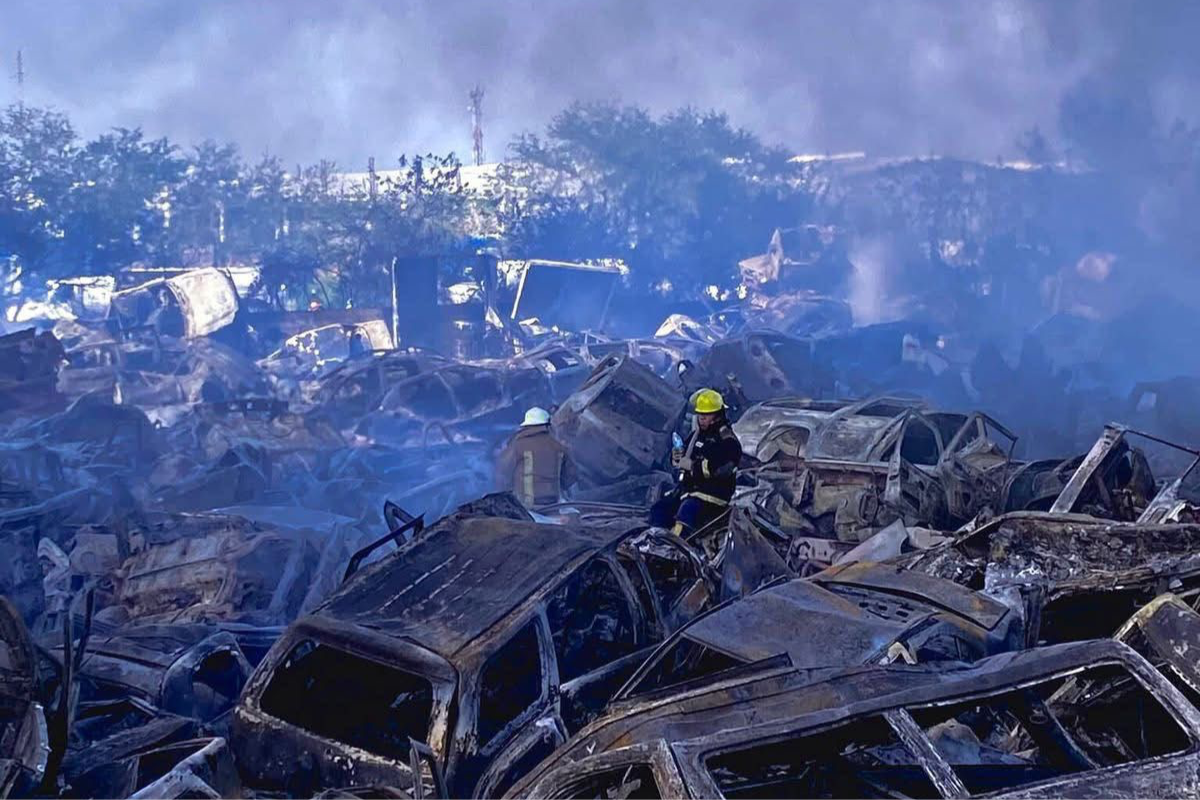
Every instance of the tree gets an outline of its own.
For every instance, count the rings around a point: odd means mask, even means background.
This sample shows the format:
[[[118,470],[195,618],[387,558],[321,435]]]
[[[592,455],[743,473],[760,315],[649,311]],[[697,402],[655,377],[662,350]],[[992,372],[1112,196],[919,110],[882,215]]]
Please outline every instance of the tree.
[[[61,232],[59,216],[64,199],[74,181],[76,135],[67,117],[55,111],[14,104],[0,112],[0,272],[10,265],[32,273],[46,272],[50,252]]]
[[[356,306],[379,302],[379,298],[391,296],[389,270],[393,258],[410,254],[443,254],[456,250],[465,236],[466,196],[461,183],[459,160],[452,154],[441,156],[429,154],[410,158],[403,156],[398,161],[399,169],[380,179],[373,194],[369,185],[345,186],[343,197],[346,213],[339,215],[334,237],[343,249],[333,265],[342,300]]]
[[[601,104],[575,104],[553,119],[544,138],[527,134],[513,142],[513,163],[502,172],[495,204],[511,249],[519,255],[576,258],[617,256],[631,264],[638,292],[670,280],[677,295],[697,297],[708,283],[727,286],[733,281],[737,260],[763,250],[774,227],[796,225],[810,209],[810,200],[793,179],[797,173],[782,150],[765,146],[749,132],[733,127],[725,115],[685,108],[656,120],[640,108]],[[683,286],[679,278],[684,274],[693,279]]]
[[[180,181],[171,192],[171,255],[179,263],[195,262],[217,264],[226,264],[228,253],[238,246],[238,221],[246,204],[246,192],[242,182],[243,165],[235,145],[205,141],[193,149]]]
[[[169,192],[183,174],[184,166],[175,147],[164,138],[147,140],[139,129],[117,129],[88,143],[76,153],[73,162],[74,179],[63,201],[59,219],[60,241],[53,255],[54,271],[59,274],[109,274],[139,260],[152,260],[166,249]]]
[[[296,307],[305,304],[317,273],[324,264],[337,257],[338,244],[330,234],[344,212],[336,183],[336,165],[327,160],[308,167],[297,166],[295,174],[281,183],[282,216],[279,235],[260,252],[261,282],[277,308]]]

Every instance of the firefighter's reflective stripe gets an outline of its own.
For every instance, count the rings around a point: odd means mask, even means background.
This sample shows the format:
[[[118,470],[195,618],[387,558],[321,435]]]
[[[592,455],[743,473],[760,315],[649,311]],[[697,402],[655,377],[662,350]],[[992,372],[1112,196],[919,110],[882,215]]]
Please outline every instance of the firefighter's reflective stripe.
[[[525,450],[523,454],[522,477],[522,497],[526,506],[533,506],[536,499],[534,495],[534,453],[530,450]]]
[[[711,472],[709,466],[709,460],[704,458],[701,462],[702,475],[706,478],[712,478]]]
[[[705,493],[694,491],[683,494],[683,498],[688,498],[690,497],[698,499],[708,503],[720,506],[727,506],[730,502]]]

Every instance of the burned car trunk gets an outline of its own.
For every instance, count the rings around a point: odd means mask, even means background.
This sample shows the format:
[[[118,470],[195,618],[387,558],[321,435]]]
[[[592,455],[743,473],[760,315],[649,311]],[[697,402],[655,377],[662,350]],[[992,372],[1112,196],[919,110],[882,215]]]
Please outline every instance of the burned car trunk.
[[[235,714],[233,741],[242,773],[250,786],[297,794],[322,788],[378,784],[414,788],[409,759],[409,739],[428,744],[453,796],[489,796],[503,791],[601,708],[667,630],[658,598],[676,592],[678,578],[686,588],[697,579],[647,569],[636,549],[621,547],[634,531],[539,524],[519,519],[473,516],[466,510],[446,518],[383,559],[355,573],[325,603],[290,628],[254,673]]]

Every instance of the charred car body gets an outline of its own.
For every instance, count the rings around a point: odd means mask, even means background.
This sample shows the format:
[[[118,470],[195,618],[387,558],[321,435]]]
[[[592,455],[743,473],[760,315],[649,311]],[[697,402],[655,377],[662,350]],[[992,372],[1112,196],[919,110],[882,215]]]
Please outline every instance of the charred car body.
[[[982,413],[968,415],[930,411],[918,401],[884,398],[849,404],[806,400],[771,400],[748,409],[734,426],[745,451],[763,466],[750,472],[762,487],[752,500],[758,516],[770,526],[791,531],[796,536],[855,544],[894,521],[943,529],[955,527],[1001,502],[1016,438],[1001,425]]]
[[[729,682],[681,697],[648,702],[633,711],[596,720],[515,789],[510,796],[565,798],[587,796],[666,797],[933,797],[1192,796],[1197,789],[1195,766],[1200,753],[1200,713],[1162,676],[1133,651],[1119,643],[1100,641],[998,655],[970,665],[893,666],[858,669],[809,683],[795,671]]]
[[[409,739],[426,743],[454,796],[492,795],[503,791],[596,713],[666,632],[667,621],[696,614],[711,593],[700,573],[654,572],[634,549],[621,547],[628,536],[624,531],[542,525],[516,518],[450,516],[385,559],[356,574],[322,606],[290,628],[252,676],[236,713],[234,742],[240,765],[250,785],[305,793],[317,787],[380,783],[413,788]]]

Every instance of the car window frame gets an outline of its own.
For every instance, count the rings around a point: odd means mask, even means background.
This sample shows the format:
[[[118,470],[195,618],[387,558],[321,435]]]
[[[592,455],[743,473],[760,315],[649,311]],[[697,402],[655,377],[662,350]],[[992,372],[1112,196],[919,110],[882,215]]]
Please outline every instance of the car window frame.
[[[512,631],[505,639],[480,660],[474,674],[472,693],[470,700],[471,716],[469,730],[475,741],[474,752],[490,762],[504,750],[525,725],[537,718],[556,699],[557,665],[548,623],[544,613],[540,612],[512,627]],[[481,742],[478,738],[482,699],[483,675],[490,659],[508,645],[530,625],[534,626],[539,647],[538,659],[541,675],[539,696],[519,714],[505,723],[487,742]]]
[[[1041,780],[984,794],[962,796],[973,798],[994,798],[1026,794],[1055,786],[1100,779],[1144,763],[1169,763],[1195,757],[1200,751],[1200,710],[1195,709],[1175,686],[1142,659],[1103,657],[1089,663],[1050,671],[1028,679],[1008,682],[979,691],[955,693],[929,700],[884,706],[809,726],[773,722],[762,735],[739,738],[733,730],[716,743],[706,738],[673,744],[672,749],[694,796],[723,797],[705,762],[714,755],[792,738],[806,738],[872,716],[883,716],[897,735],[917,756],[932,753],[932,761],[939,771],[949,770],[960,785],[963,779],[937,751],[933,743],[912,717],[912,709],[967,703],[1070,677],[1100,667],[1116,667],[1125,671],[1166,710],[1190,741],[1192,746],[1179,752]],[[907,717],[920,733],[920,740],[914,740],[912,727],[901,721]],[[1197,714],[1195,719],[1187,719],[1183,709],[1188,709]],[[925,768],[935,786],[935,775]],[[914,744],[919,745],[921,752],[916,754]]]

